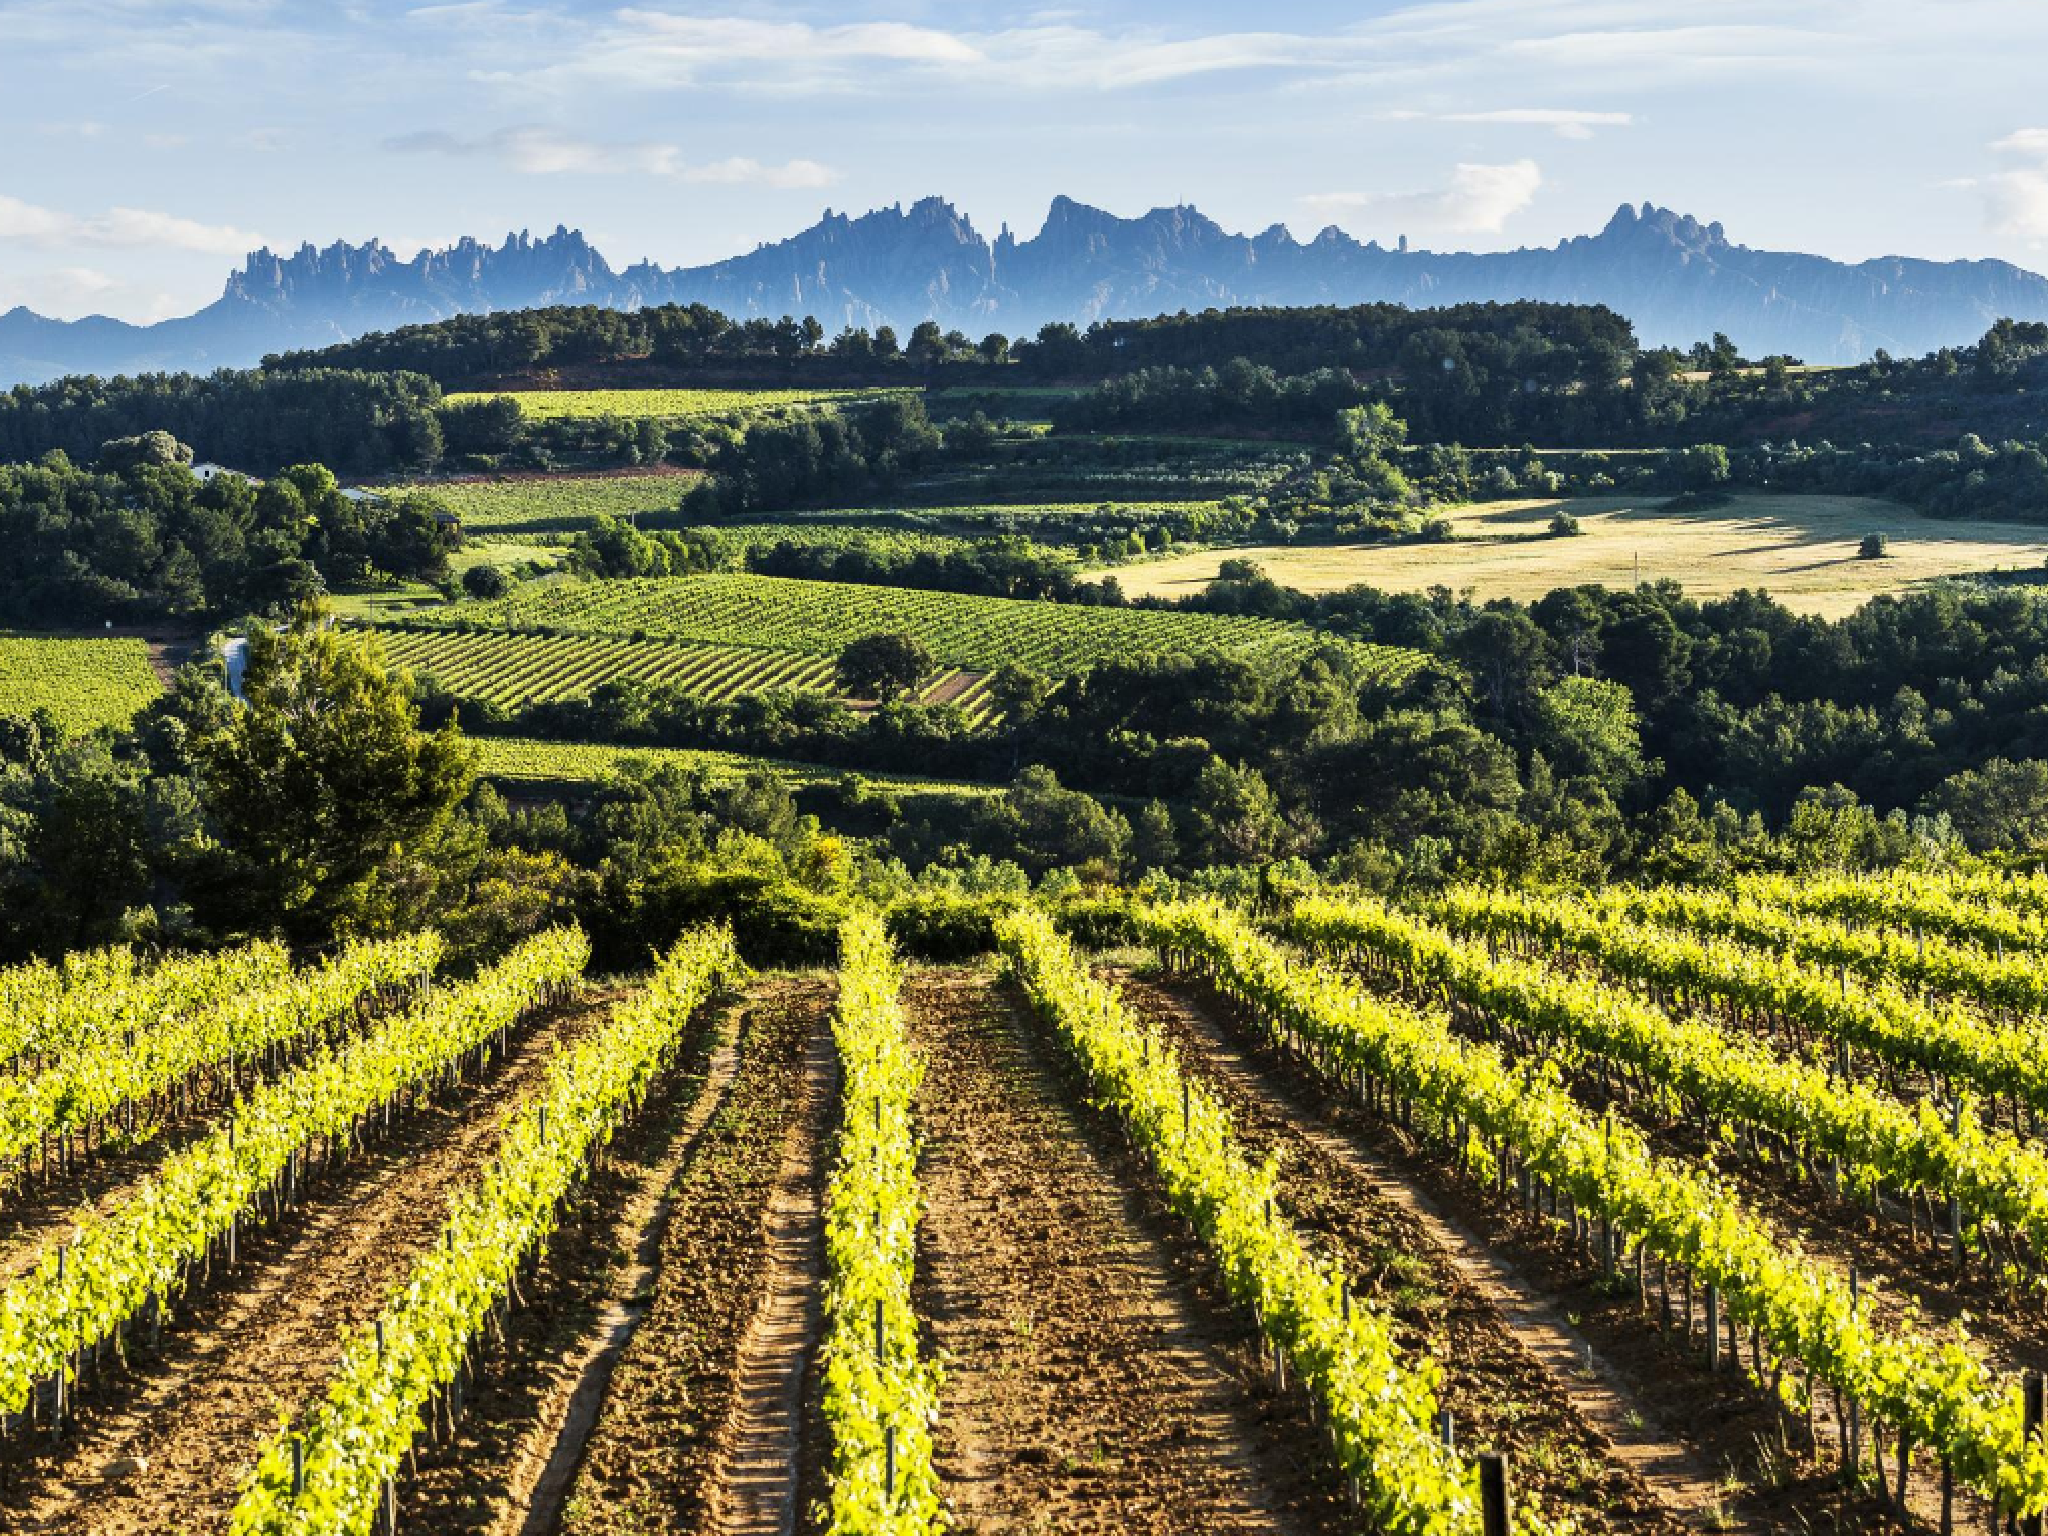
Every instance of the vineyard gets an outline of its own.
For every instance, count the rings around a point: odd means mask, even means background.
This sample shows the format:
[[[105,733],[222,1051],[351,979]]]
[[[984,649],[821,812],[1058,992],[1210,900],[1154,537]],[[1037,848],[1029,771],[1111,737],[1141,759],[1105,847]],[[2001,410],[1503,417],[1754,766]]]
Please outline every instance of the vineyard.
[[[713,418],[740,419],[750,415],[825,407],[915,391],[895,389],[829,389],[819,390],[650,388],[644,389],[546,390],[512,392],[509,397],[517,402],[522,416],[532,421],[617,419],[680,421]],[[451,405],[501,396],[457,393],[447,397]]]
[[[831,657],[781,650],[750,649],[745,646],[614,639],[591,635],[540,635],[514,631],[454,631],[387,628],[379,631],[388,658],[458,696],[508,708],[585,696],[601,683],[624,679],[672,686],[704,699],[722,701],[752,693],[779,690],[839,696]],[[940,672],[919,691],[918,702],[956,704],[977,724],[989,717],[988,677],[955,668]]]
[[[731,783],[755,772],[770,772],[784,779],[793,789],[842,784],[854,778],[876,790],[908,800],[923,796],[980,798],[993,792],[990,786],[892,775],[858,774],[812,765],[711,750],[624,747],[598,743],[560,742],[514,737],[475,737],[482,776],[512,786],[589,786],[606,782],[629,759],[699,773],[710,783]]]
[[[1147,651],[1262,651],[1300,657],[1324,647],[1351,649],[1392,682],[1422,664],[1416,652],[1342,642],[1291,624],[1257,618],[1008,600],[935,591],[848,585],[759,576],[712,574],[680,578],[526,585],[505,599],[424,611],[413,622],[459,628],[662,639],[713,645],[743,645],[832,657],[851,639],[886,629],[916,633],[944,666],[990,672],[1010,662],[1057,674]]]
[[[40,709],[49,711],[71,731],[86,731],[102,725],[125,727],[139,711],[162,695],[162,685],[150,663],[146,643],[138,638],[62,639],[0,636],[0,714],[28,715]]]
[[[385,493],[422,489],[458,518],[467,537],[491,540],[538,534],[571,534],[594,524],[599,517],[659,519],[662,514],[676,514],[682,498],[697,477],[687,473],[658,474],[556,475],[489,480],[435,482],[417,486],[390,486],[377,488]]]
[[[265,943],[175,959],[109,949],[0,972],[0,1157],[10,1232],[0,1247],[0,1502],[10,1529],[117,1533],[171,1527],[259,1536],[424,1531],[913,1533],[1027,1527],[1475,1536],[1514,1533],[2027,1528],[2048,1503],[2038,1319],[2047,1291],[2038,996],[2031,952],[1844,915],[1891,892],[1961,928],[2039,917],[2048,887],[2034,877],[1922,877],[1534,896],[1455,888],[1405,906],[1338,890],[1301,892],[1265,913],[1139,896],[989,910],[990,961],[929,965],[902,956],[881,914],[855,906],[841,923],[835,976],[753,972],[721,925],[691,926],[639,981],[593,981],[581,932],[549,929],[465,978],[430,937],[359,943],[306,967]],[[692,1433],[663,1433],[669,1403],[691,1403]]]

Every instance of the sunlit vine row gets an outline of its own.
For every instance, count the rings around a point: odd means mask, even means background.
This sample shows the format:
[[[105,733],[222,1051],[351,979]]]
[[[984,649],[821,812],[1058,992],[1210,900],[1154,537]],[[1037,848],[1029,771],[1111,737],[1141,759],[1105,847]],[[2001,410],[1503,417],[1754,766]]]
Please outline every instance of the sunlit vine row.
[[[728,929],[707,926],[686,934],[661,963],[647,989],[619,1007],[591,1037],[555,1057],[545,1085],[514,1112],[481,1176],[461,1191],[439,1236],[389,1297],[377,1321],[350,1336],[329,1391],[302,1423],[271,1440],[242,1490],[230,1522],[235,1536],[368,1536],[440,1396],[469,1371],[475,1347],[517,1292],[519,1270],[542,1254],[592,1156],[640,1106],[657,1076],[678,1058],[690,1019],[723,980],[742,971]],[[573,936],[578,970],[583,952],[580,934]]]

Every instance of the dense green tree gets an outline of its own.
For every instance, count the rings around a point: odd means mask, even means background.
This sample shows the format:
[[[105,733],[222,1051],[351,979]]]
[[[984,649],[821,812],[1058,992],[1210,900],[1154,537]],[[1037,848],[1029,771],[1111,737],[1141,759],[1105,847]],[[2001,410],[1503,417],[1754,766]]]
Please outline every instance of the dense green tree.
[[[277,930],[305,943],[360,929],[375,905],[375,887],[409,848],[442,833],[474,779],[475,752],[451,731],[423,734],[406,679],[387,670],[374,643],[340,633],[307,610],[285,631],[252,634],[239,706],[196,721],[191,747],[209,816],[224,843],[218,900],[248,931]]]
[[[846,644],[835,661],[835,677],[841,689],[856,696],[877,699],[886,703],[916,690],[936,665],[929,647],[918,635],[901,631],[883,631],[860,637]]]

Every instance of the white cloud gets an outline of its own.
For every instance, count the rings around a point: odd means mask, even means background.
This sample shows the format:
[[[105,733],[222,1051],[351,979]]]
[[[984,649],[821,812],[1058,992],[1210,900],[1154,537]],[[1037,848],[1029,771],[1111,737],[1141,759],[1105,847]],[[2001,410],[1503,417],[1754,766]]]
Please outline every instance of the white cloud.
[[[69,247],[104,248],[145,247],[239,256],[265,243],[260,235],[231,226],[211,225],[161,212],[117,207],[99,215],[79,216],[0,195],[0,240],[18,241],[49,248]]]
[[[1996,151],[2026,155],[2034,158],[2048,160],[2048,128],[2033,127],[2019,129],[1992,143],[1991,148]]]
[[[1337,192],[1305,197],[1304,202],[1322,214],[1369,213],[1390,224],[1407,224],[1454,233],[1500,233],[1509,218],[1531,205],[1542,183],[1541,169],[1534,160],[1523,159],[1503,164],[1458,163],[1445,187],[1434,191],[1407,193]]]
[[[679,146],[651,141],[611,143],[583,139],[541,126],[515,126],[472,138],[432,129],[387,140],[385,147],[396,152],[494,158],[525,175],[639,175],[660,177],[693,184],[753,185],[784,189],[824,187],[836,178],[831,168],[809,159],[793,159],[775,166],[744,156],[703,163],[688,161]]]
[[[1258,71],[1326,72],[1359,65],[1382,51],[1382,44],[1360,33],[1227,32],[1178,38],[1153,27],[1109,32],[1079,24],[1066,12],[1040,12],[1020,26],[992,32],[958,32],[894,22],[817,26],[805,22],[679,15],[629,7],[593,35],[583,34],[563,57],[530,66],[477,71],[477,79],[504,84],[566,86],[595,80],[649,90],[714,85],[773,94],[830,89],[879,92],[901,83],[901,72],[977,91],[1115,90],[1151,86],[1224,73]]]
[[[55,318],[72,319],[91,314],[111,314],[145,323],[190,309],[190,305],[180,306],[167,294],[134,286],[114,275],[91,266],[69,265],[46,269],[23,271],[0,271],[0,290],[10,294],[9,303],[22,302],[37,313]]]
[[[1590,139],[1595,128],[1630,126],[1634,120],[1630,112],[1559,109],[1518,108],[1444,114],[1442,122],[1547,127],[1563,138],[1579,140]]]
[[[1987,226],[1995,233],[2034,244],[2048,244],[2048,128],[2021,128],[1992,143],[1992,150],[2030,160],[2033,164],[1967,180],[1983,193]]]

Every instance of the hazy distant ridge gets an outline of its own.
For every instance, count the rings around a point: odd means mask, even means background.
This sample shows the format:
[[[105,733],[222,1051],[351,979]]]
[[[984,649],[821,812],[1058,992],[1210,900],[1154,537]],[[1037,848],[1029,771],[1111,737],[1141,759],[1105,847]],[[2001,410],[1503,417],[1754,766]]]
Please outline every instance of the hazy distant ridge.
[[[1217,306],[1387,302],[1424,306],[1491,298],[1603,303],[1631,317],[1645,342],[1686,344],[1724,330],[1750,355],[1785,351],[1815,362],[1862,360],[1880,347],[1904,356],[1973,340],[1998,316],[2048,320],[2048,279],[1999,260],[1937,262],[1888,257],[1852,264],[1800,253],[1760,251],[1728,241],[1721,227],[1648,205],[1621,208],[1602,231],[1547,247],[1492,253],[1397,251],[1328,228],[1304,244],[1279,225],[1253,236],[1230,233],[1191,207],[1163,208],[1129,220],[1059,197],[1037,236],[985,238],[947,202],[934,198],[854,217],[832,212],[794,237],[706,267],[666,269],[644,261],[617,271],[574,230],[486,245],[471,239],[402,262],[381,242],[252,254],[216,302],[193,315],[143,327],[101,317],[62,323],[19,308],[0,316],[0,383],[79,373],[248,366],[266,352],[321,345],[454,314],[579,302],[619,307],[698,300],[738,316],[815,314],[831,332],[846,324],[908,328],[926,317],[970,333],[1028,334],[1048,320],[1088,321]]]

